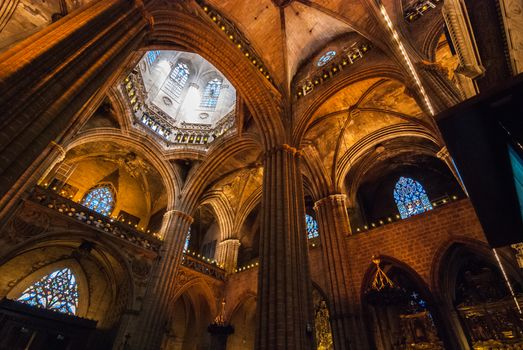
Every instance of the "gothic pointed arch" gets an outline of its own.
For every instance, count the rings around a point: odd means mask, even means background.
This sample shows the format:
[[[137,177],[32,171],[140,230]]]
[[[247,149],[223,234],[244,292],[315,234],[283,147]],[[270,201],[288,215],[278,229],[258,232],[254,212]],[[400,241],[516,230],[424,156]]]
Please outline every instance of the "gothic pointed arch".
[[[17,298],[17,301],[36,307],[56,311],[67,314],[76,315],[78,306],[79,293],[75,275],[69,268],[64,267],[44,276],[24,290],[21,295]]]
[[[182,61],[178,61],[175,65],[171,71],[169,75],[169,79],[165,82],[165,86],[167,90],[171,92],[176,98],[180,98],[185,87],[188,82],[190,75],[190,69],[188,63]]]
[[[106,182],[102,182],[91,188],[84,196],[82,200],[82,204],[88,208],[101,214],[108,216],[110,216],[116,204],[116,193],[115,189],[111,183]]]
[[[200,107],[211,109],[215,109],[217,105],[221,90],[223,82],[223,80],[219,78],[213,78],[207,82],[203,91],[202,98],[201,97]]]
[[[28,275],[20,279],[16,285],[7,293],[7,298],[14,300],[33,306],[75,316],[86,317],[88,308],[90,296],[88,282],[84,271],[80,264],[72,259],[68,259],[46,265],[34,271]]]
[[[450,343],[447,321],[438,308],[433,295],[424,281],[411,267],[394,258],[386,256],[372,257],[372,263],[366,273],[361,286],[361,293],[362,305],[365,310],[369,339],[374,348],[379,350],[392,348],[394,343],[397,346],[429,347],[433,349],[446,349]]]
[[[425,212],[425,211],[432,210],[432,205],[424,188],[419,182],[411,178],[402,176],[397,181],[393,192],[395,201],[402,219]]]
[[[305,213],[305,218],[307,235],[308,239],[319,237],[319,233],[318,224],[316,220],[312,215],[306,214]]]
[[[153,9],[151,14],[155,22],[154,31],[151,35],[151,44],[161,43],[162,47],[167,48],[177,46],[191,47],[197,53],[216,67],[230,81],[232,85],[238,88],[238,94],[244,98],[257,124],[261,128],[262,144],[268,149],[284,142],[286,138],[281,117],[281,107],[282,96],[280,91],[269,82],[259,71],[226,36],[222,35],[218,27],[212,35],[213,40],[209,40],[209,32],[214,30],[209,24],[198,20],[197,16],[179,11],[160,9]]]
[[[475,348],[487,344],[495,342],[499,347],[511,343],[523,343],[523,338],[518,332],[510,331],[506,334],[508,321],[514,329],[521,329],[523,325],[519,316],[520,312],[518,308],[523,300],[523,275],[510,254],[502,249],[496,249],[497,256],[486,244],[469,239],[464,239],[450,243],[445,251],[440,257],[434,277],[437,288],[443,303],[454,313],[450,321],[455,331],[457,339],[464,339]]]

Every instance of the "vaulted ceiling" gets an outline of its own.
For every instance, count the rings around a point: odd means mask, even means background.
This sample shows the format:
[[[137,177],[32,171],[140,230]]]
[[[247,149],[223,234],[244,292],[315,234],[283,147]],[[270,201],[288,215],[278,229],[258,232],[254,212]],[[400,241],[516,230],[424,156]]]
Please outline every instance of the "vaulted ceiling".
[[[209,0],[210,4],[236,24],[249,40],[273,73],[275,80],[288,86],[301,65],[313,56],[317,56],[328,49],[328,43],[341,35],[352,32],[367,33],[370,24],[377,25],[364,1],[354,0],[274,1],[268,0],[250,1],[220,0]]]
[[[414,130],[424,129],[430,134],[430,119],[420,107],[415,84],[408,83],[411,76],[383,18],[377,0],[168,0],[160,1],[143,1],[153,7],[171,6],[177,11],[190,13],[195,21],[202,21],[209,41],[230,45],[230,50],[238,50],[236,41],[228,42],[227,35],[201,9],[207,5],[217,11],[238,30],[248,46],[263,62],[279,92],[290,91],[303,79],[308,80],[320,68],[317,64],[319,58],[332,49],[339,56],[344,49],[359,41],[369,42],[372,47],[369,55],[350,68],[322,83],[323,90],[291,102],[295,120],[285,125],[293,129],[304,116],[301,144],[296,146],[314,149],[326,174],[336,174],[332,180],[342,184],[348,169],[339,169],[338,162],[346,159],[349,167],[354,159],[345,156],[369,140],[368,148],[372,149],[372,142],[386,132],[410,133]],[[203,161],[207,156],[216,157],[228,154],[207,176],[203,186],[208,193],[219,191],[235,207],[244,202],[247,194],[255,193],[257,188],[261,187],[263,151],[252,141],[253,146],[236,153],[237,144],[230,139],[203,152],[179,148],[164,149],[174,163],[182,158],[187,164],[183,181],[198,183]],[[432,27],[440,39],[434,61],[452,72],[457,66],[456,60],[445,41],[440,6],[415,23],[408,23],[403,18],[405,8],[416,0],[380,0],[414,61],[432,58],[419,48],[428,39]],[[2,17],[4,5],[0,1],[0,50],[55,20],[90,0],[47,0],[45,4],[29,0],[19,0],[10,10],[10,17]],[[245,95],[238,88],[240,101],[246,105],[245,110],[237,115],[239,130],[233,137],[258,140],[264,137],[261,127],[253,122],[254,110]],[[148,50],[165,49],[165,44],[152,33],[150,41],[145,44]],[[222,73],[233,83],[241,65],[229,63],[229,70]],[[394,78],[381,72],[394,68]],[[258,83],[246,79],[244,85],[253,85]],[[99,124],[91,123],[92,129],[100,128]],[[253,94],[259,90],[242,89]],[[385,67],[374,74],[375,67]],[[190,52],[192,47],[179,47]],[[118,128],[109,123],[106,128]],[[238,188],[243,188],[244,195],[240,194]],[[213,56],[213,64],[220,60]],[[134,127],[129,124],[121,129]],[[264,77],[262,87],[266,88]],[[129,116],[121,116],[122,121]]]

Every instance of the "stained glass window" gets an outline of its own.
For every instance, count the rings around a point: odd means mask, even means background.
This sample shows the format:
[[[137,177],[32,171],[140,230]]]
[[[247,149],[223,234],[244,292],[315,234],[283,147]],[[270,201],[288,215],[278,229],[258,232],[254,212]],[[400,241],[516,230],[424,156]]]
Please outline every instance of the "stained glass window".
[[[318,59],[317,64],[318,67],[321,67],[325,65],[333,59],[337,52],[332,50],[327,52]]]
[[[25,290],[17,300],[26,304],[56,311],[71,315],[75,315],[77,310],[79,297],[78,288],[75,276],[69,268],[63,268],[43,277]]]
[[[319,236],[318,225],[315,219],[311,216],[307,214],[305,215],[306,221],[307,234],[309,239],[314,238]]]
[[[191,233],[191,228],[189,227],[188,233],[187,233],[184,245],[184,249],[182,250],[186,251],[188,250],[190,241]]]
[[[113,193],[109,186],[105,185],[95,187],[89,191],[83,199],[82,204],[88,208],[102,214],[106,215],[110,215],[114,207],[115,201]]]
[[[222,82],[220,79],[216,78],[209,81],[206,86],[204,90],[203,95],[200,106],[201,107],[213,109],[216,107],[220,93]]]
[[[179,62],[171,72],[170,77],[167,82],[167,88],[176,98],[180,97],[185,86],[188,80],[190,73],[188,65],[184,63]]]
[[[160,51],[156,51],[158,50],[154,51],[148,51],[146,54],[146,59],[149,65],[151,65],[155,62],[158,57],[160,53]]]
[[[427,211],[433,209],[429,199],[422,185],[417,181],[410,178],[400,177],[395,186],[394,193],[394,198],[398,208],[401,218],[404,219]]]

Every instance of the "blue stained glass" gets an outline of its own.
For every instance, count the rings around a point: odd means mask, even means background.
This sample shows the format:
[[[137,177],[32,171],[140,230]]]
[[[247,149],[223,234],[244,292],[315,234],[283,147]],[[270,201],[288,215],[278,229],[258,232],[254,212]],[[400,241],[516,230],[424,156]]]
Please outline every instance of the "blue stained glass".
[[[149,65],[151,65],[155,62],[158,57],[160,53],[160,51],[148,51],[146,55],[146,59]]]
[[[308,239],[314,238],[319,236],[318,225],[315,219],[311,216],[307,214],[305,215],[307,231]]]
[[[318,59],[317,64],[318,67],[321,67],[325,65],[333,59],[337,52],[332,50],[327,52]]]
[[[170,89],[176,97],[180,97],[181,94],[188,80],[190,72],[189,71],[189,67],[184,63],[178,63],[175,68],[171,71],[170,76],[171,81],[172,79],[173,85]]]
[[[75,276],[69,268],[65,268],[60,270],[55,271],[50,274],[43,277],[25,290],[17,300],[21,302],[29,305],[57,311],[75,316],[78,305],[79,294]]]
[[[222,81],[216,78],[207,83],[206,87],[205,87],[203,95],[200,106],[201,107],[214,109],[216,107],[220,93],[222,84]]]
[[[417,313],[427,311],[429,311],[427,302],[423,299],[421,297],[416,291],[413,291],[409,296],[408,306],[409,312],[410,313]],[[432,317],[430,312],[428,312],[428,317],[432,322]]]
[[[422,185],[418,182],[410,178],[400,177],[395,186],[394,193],[394,198],[398,208],[401,218],[404,219],[433,209],[429,199]]]
[[[109,186],[100,186],[94,188],[90,190],[84,198],[82,204],[88,208],[97,212],[104,215],[110,215],[114,207],[115,202],[113,194]]]
[[[190,240],[191,234],[191,228],[189,228],[188,233],[187,233],[184,246],[183,251],[187,251],[189,247]]]

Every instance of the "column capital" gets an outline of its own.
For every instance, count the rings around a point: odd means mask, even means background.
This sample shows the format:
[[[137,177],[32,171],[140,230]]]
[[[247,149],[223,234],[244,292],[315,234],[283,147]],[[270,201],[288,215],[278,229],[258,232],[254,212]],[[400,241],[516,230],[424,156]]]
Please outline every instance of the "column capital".
[[[64,147],[53,140],[53,141],[50,142],[50,144],[53,150],[56,150],[58,153],[57,162],[60,162],[64,160],[65,159],[66,151]]]
[[[302,151],[288,144],[283,144],[281,145],[275,146],[265,152],[265,156],[269,156],[279,151],[283,151],[292,155],[296,157],[301,157]]]
[[[234,238],[231,238],[223,240],[217,244],[221,245],[225,245],[232,244],[240,246],[241,244],[239,239]]]
[[[154,23],[154,19],[150,13],[146,8],[143,0],[134,0],[135,5],[136,7],[140,12],[143,18],[146,20],[151,31],[153,30]]]
[[[346,206],[347,196],[344,194],[333,194],[319,200],[315,202],[314,206],[314,210],[318,210],[318,208],[324,205],[328,202],[338,205],[341,204],[345,204]]]
[[[186,213],[175,209],[170,209],[172,210],[168,210],[164,213],[164,217],[169,217],[167,216],[173,215],[181,217],[181,218],[186,220],[191,224],[192,224],[194,220],[193,217]]]
[[[449,157],[450,157],[449,151],[448,150],[446,146],[443,146],[440,151],[437,152],[436,156],[440,159],[445,159]]]

